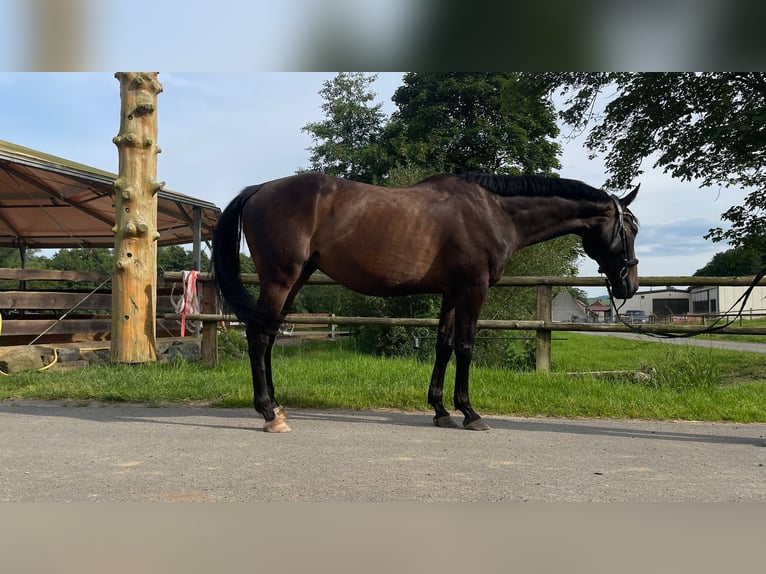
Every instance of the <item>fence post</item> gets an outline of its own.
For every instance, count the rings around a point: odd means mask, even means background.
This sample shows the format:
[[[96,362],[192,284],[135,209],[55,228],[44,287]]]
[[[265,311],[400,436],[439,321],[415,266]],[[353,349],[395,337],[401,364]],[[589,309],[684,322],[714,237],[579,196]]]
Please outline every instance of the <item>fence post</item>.
[[[202,327],[202,334],[200,344],[201,360],[206,364],[217,364],[218,360],[218,323],[213,321],[204,321]],[[220,312],[215,285],[212,281],[198,281],[198,288],[200,295],[200,303],[201,313],[206,314],[216,314]]]
[[[539,372],[549,372],[551,367],[551,330],[546,328],[536,329],[536,370]],[[548,284],[537,284],[537,300],[536,319],[543,321],[547,324],[551,322],[552,296],[552,286]]]

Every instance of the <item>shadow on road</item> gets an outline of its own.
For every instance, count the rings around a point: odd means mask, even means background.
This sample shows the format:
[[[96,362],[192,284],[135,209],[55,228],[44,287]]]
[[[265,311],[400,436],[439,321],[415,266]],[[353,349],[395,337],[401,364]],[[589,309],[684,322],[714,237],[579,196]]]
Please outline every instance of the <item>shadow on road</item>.
[[[486,416],[492,433],[514,431],[621,437],[627,439],[647,439],[667,441],[765,446],[766,426],[758,424],[739,424],[674,421],[639,421],[604,419],[553,419]],[[0,404],[0,415],[5,414],[75,418],[107,424],[114,422],[132,422],[150,424],[176,425],[250,432],[255,431],[261,432],[262,420],[252,409],[241,409],[190,406],[107,405],[94,402],[86,406],[57,402],[7,401]],[[311,421],[428,428],[440,433],[471,432],[463,429],[436,428],[432,425],[430,412],[357,411],[290,409],[289,413],[294,422],[291,426],[300,433],[300,421]],[[735,436],[705,432],[705,428],[718,424],[736,428],[753,428],[753,436]]]

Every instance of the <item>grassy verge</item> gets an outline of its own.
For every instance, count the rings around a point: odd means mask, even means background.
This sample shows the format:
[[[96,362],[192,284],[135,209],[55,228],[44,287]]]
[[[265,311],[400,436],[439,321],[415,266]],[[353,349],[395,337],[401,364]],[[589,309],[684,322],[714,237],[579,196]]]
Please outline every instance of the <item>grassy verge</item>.
[[[707,420],[766,422],[766,355],[759,354],[666,345],[659,343],[572,334],[566,340],[553,342],[553,372],[548,374],[528,373],[486,368],[473,368],[471,394],[473,406],[481,413],[540,416]],[[55,399],[84,403],[95,401],[159,404],[198,402],[215,406],[250,407],[253,401],[249,366],[246,359],[226,359],[215,367],[183,362],[166,365],[88,367],[84,370],[33,372],[0,378],[0,398]],[[321,343],[275,349],[274,363],[275,383],[280,401],[287,406],[324,408],[429,410],[425,397],[432,364],[412,359],[370,357],[353,352],[353,342]],[[592,371],[638,371],[652,374],[642,382],[619,374],[603,377],[586,374]],[[452,366],[447,375],[445,395],[451,397],[454,372]]]
[[[741,342],[745,342],[766,343],[766,337],[762,335],[743,335],[721,334],[713,334],[709,335],[702,335],[702,338],[716,340],[725,340]],[[761,319],[742,319],[736,321],[730,326],[734,328],[739,327],[757,327],[761,328],[766,327],[766,318]],[[727,321],[722,320],[718,325],[724,325]]]

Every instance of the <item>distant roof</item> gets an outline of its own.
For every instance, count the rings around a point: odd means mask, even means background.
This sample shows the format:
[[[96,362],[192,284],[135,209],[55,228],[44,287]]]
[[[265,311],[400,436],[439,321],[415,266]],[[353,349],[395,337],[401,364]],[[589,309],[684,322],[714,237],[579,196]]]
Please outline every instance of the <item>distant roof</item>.
[[[608,311],[611,309],[610,305],[604,304],[600,299],[587,307],[587,310],[593,312],[603,312]]]
[[[24,245],[34,248],[114,247],[114,188],[115,174],[0,140],[0,247],[16,247]],[[158,242],[162,246],[193,243],[193,216],[195,209],[199,209],[201,216],[201,240],[210,239],[221,211],[215,204],[165,189],[158,191],[157,225],[160,236]]]

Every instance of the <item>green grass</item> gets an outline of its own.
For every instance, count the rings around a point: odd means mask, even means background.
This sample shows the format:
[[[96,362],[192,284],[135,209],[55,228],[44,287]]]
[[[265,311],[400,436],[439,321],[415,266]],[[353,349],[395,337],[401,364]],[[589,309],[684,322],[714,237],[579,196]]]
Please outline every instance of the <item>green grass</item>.
[[[744,335],[722,334],[712,334],[708,335],[702,335],[701,337],[706,339],[735,341],[742,342],[747,342],[766,343],[766,336],[760,335]],[[755,327],[762,328],[766,327],[766,318],[761,318],[757,319],[744,319],[735,321],[731,326],[732,328],[743,327]],[[726,324],[728,320],[723,320],[717,324],[720,326]]]
[[[766,422],[766,354],[746,353],[586,335],[570,333],[565,341],[553,341],[553,372],[546,374],[517,372],[480,367],[472,369],[471,400],[479,413],[536,416],[707,420]],[[216,367],[180,362],[169,364],[93,366],[84,369],[22,373],[0,379],[0,399],[58,399],[84,405],[91,401],[138,402],[153,405],[172,403],[200,403],[214,406],[251,407],[253,398],[247,359],[225,359]],[[401,358],[378,358],[354,353],[352,342],[336,343],[325,342],[293,347],[276,347],[274,355],[275,384],[280,401],[288,407],[429,410],[425,397],[431,370],[431,363]],[[652,374],[648,380],[641,382],[620,374],[604,377],[582,374],[593,371],[639,371]],[[454,368],[451,364],[444,393],[451,398]]]

